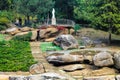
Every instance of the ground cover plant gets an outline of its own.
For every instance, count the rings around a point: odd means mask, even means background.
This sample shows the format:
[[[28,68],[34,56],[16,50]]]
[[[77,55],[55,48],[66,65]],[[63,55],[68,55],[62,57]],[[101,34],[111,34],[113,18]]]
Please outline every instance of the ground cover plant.
[[[41,51],[44,52],[49,51],[53,51],[62,50],[60,47],[55,45],[51,42],[41,42],[40,47]]]
[[[12,41],[0,41],[0,71],[4,71],[3,72],[7,71],[11,72],[9,71],[28,71],[30,66],[35,63],[36,63],[34,60],[34,59],[31,53],[30,48],[29,42]]]

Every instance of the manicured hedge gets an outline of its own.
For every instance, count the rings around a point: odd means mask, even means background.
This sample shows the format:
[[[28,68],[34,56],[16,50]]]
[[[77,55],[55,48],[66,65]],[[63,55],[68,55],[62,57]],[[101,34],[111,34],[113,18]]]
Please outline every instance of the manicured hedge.
[[[7,71],[28,71],[30,66],[35,63],[36,63],[33,58],[32,54],[31,53],[29,42],[13,41],[0,41],[0,71],[4,71],[2,72]]]

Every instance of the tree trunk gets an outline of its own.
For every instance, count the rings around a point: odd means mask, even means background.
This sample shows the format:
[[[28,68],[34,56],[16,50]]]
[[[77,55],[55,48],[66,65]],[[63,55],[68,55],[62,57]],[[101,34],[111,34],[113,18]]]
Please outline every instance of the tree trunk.
[[[29,26],[30,23],[30,16],[27,15],[27,22]]]
[[[109,35],[108,44],[111,45],[111,32],[110,30]]]
[[[112,31],[112,26],[110,22],[109,31],[109,36],[108,41],[108,45],[111,45],[111,41]]]

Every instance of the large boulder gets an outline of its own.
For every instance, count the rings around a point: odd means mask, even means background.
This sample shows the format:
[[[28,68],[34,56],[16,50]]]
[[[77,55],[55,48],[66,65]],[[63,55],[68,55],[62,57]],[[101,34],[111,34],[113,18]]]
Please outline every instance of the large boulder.
[[[63,55],[56,55],[58,56],[54,55],[49,56],[46,58],[48,62],[59,63],[68,63],[79,62],[83,62],[84,58],[84,56],[82,55],[72,55],[67,54]]]
[[[46,29],[40,29],[39,33],[39,37],[42,38],[46,38],[46,35],[45,34],[47,33]]]
[[[57,37],[56,38],[53,42],[55,44],[61,47],[62,49],[66,50],[72,48],[78,48],[79,45],[76,39],[71,35],[61,35]]]
[[[9,80],[27,80],[25,76],[11,76],[10,75]]]
[[[32,33],[31,40],[34,41],[37,39],[37,30],[31,31]]]
[[[11,28],[6,29],[6,31],[5,31],[7,34],[14,35],[21,32],[19,30],[17,27],[13,27]]]
[[[32,31],[34,29],[29,27],[28,27],[27,27],[20,28],[20,31],[23,32]]]
[[[116,53],[115,55],[114,53],[114,63],[116,68],[119,69],[120,69],[120,53]]]
[[[45,42],[52,42],[56,39],[54,37],[52,38],[45,39]]]
[[[97,54],[93,57],[93,61],[96,67],[97,66],[102,67],[106,66],[110,66],[114,64],[113,58],[111,54],[107,52],[101,52]]]
[[[46,30],[47,32],[54,33],[58,31],[58,29],[54,27],[48,27]]]
[[[19,33],[18,33],[15,35],[13,36],[20,36],[28,34],[30,32],[21,32]]]
[[[40,74],[45,72],[44,67],[45,66],[41,63],[36,63],[38,64],[34,64],[30,67],[29,72],[32,74]]]
[[[46,38],[44,39],[53,37],[57,36],[58,32],[58,29],[54,27],[49,27],[45,29],[40,29],[39,32],[39,37],[42,38]]]
[[[73,65],[68,65],[60,67],[60,69],[64,70],[65,71],[70,72],[78,70],[81,70],[86,68],[86,65],[84,64],[71,64]]]

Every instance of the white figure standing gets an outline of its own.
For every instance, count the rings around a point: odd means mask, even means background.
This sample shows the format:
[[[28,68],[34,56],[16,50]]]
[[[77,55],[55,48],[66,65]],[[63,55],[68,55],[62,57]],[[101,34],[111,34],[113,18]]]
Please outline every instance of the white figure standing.
[[[53,7],[52,14],[52,18],[55,18],[55,9]]]
[[[50,24],[55,25],[56,25],[56,21],[55,14],[55,9],[53,7],[52,14],[52,23]]]

